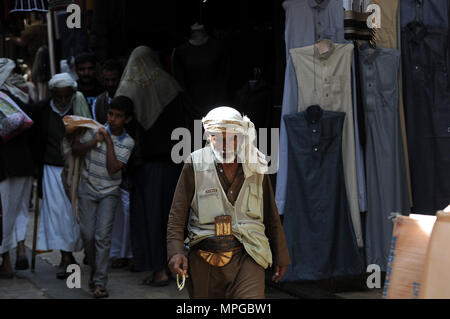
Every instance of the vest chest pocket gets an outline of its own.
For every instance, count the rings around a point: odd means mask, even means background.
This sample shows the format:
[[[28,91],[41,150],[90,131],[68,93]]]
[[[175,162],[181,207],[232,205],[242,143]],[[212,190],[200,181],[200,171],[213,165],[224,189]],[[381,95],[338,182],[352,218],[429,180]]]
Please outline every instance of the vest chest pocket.
[[[224,211],[223,204],[220,197],[217,189],[207,189],[199,192],[198,196],[199,222],[202,224],[207,224],[214,223],[214,218],[217,216],[224,215]]]
[[[254,183],[249,184],[248,201],[248,208],[246,214],[250,217],[254,219],[262,219],[262,216],[260,196],[259,192],[258,185]]]

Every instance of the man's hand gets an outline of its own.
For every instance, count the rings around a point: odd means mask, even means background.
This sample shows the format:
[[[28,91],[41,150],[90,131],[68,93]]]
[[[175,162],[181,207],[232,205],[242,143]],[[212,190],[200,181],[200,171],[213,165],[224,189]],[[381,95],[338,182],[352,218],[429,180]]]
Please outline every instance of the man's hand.
[[[287,270],[287,266],[275,266],[275,273],[272,278],[272,282],[273,281],[276,283],[278,283],[284,276]]]
[[[177,254],[173,256],[172,256],[170,260],[168,265],[170,270],[173,274],[184,275],[185,275],[187,279],[188,275],[187,273],[188,267],[188,259],[183,255],[185,254]]]

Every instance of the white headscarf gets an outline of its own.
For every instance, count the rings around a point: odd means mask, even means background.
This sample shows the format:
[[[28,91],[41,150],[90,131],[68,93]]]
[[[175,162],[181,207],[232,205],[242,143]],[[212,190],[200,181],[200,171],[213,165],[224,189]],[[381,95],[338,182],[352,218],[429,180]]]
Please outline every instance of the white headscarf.
[[[77,82],[71,77],[69,73],[58,73],[60,74],[55,74],[50,80],[48,84],[49,84],[49,89],[52,90],[55,88],[72,87],[75,91],[77,88]]]
[[[174,78],[166,72],[162,68],[157,57],[149,47],[141,46],[133,50],[131,54],[117,90],[114,96],[127,96],[134,102],[134,112],[138,121],[146,131],[152,126],[164,109],[182,90]]]
[[[216,108],[210,111],[202,120],[204,128],[207,133],[222,133],[239,134],[243,136],[243,141],[238,147],[237,154],[238,160],[243,166],[244,172],[246,176],[251,175],[251,173],[265,174],[268,170],[268,166],[264,154],[259,151],[256,147],[256,130],[254,125],[247,116],[243,116],[236,110],[230,107],[224,107],[226,106]],[[221,155],[220,155],[223,150],[216,150],[213,145],[214,144],[210,142],[215,158],[220,161],[224,161]]]
[[[25,79],[21,76],[13,73],[15,66],[15,62],[9,59],[5,58],[0,58],[0,88],[10,93],[23,102],[28,103],[30,99],[29,95],[19,88],[22,86],[25,87],[26,83]]]

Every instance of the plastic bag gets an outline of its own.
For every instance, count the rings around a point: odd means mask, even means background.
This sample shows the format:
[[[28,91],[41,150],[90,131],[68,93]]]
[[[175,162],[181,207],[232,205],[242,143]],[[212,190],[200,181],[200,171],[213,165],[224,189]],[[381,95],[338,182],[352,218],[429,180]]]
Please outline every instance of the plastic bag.
[[[102,127],[104,127],[105,126],[92,119],[87,118],[73,115],[63,116],[63,121],[65,125],[66,131],[67,134],[71,134],[75,132],[77,130],[81,128],[85,128],[90,129],[97,130]]]
[[[17,104],[9,97],[4,93],[0,91],[0,136],[4,141],[8,141],[22,132],[33,125],[33,121],[29,118],[27,114],[23,112]]]

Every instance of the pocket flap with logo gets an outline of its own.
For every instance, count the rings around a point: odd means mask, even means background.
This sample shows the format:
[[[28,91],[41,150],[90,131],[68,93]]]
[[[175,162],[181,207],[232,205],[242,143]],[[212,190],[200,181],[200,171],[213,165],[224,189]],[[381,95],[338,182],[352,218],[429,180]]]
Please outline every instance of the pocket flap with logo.
[[[216,188],[209,188],[199,191],[198,198],[199,220],[201,224],[206,224],[213,223],[216,216],[224,215],[224,209],[222,201],[219,195],[219,190]]]

